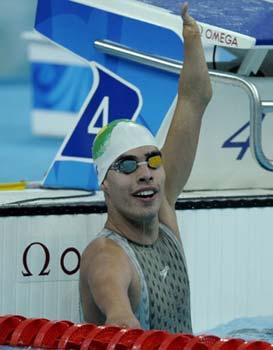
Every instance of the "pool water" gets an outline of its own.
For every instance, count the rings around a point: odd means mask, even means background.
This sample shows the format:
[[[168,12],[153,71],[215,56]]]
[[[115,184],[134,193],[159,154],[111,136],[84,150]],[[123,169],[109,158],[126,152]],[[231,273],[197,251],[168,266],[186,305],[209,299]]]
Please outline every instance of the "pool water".
[[[213,334],[218,336],[222,338],[241,338],[248,341],[255,340],[263,340],[268,342],[273,343],[273,316],[267,316],[263,317],[239,318],[228,323],[207,331],[205,333],[209,334]]]

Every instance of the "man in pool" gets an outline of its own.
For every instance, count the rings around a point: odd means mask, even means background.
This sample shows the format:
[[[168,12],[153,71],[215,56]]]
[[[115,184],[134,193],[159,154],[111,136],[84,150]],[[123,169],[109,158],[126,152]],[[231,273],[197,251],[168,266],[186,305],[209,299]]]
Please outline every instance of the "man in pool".
[[[114,324],[130,328],[161,329],[173,332],[192,332],[190,304],[190,290],[186,264],[175,211],[175,203],[189,176],[196,152],[202,116],[212,94],[211,86],[200,38],[199,28],[195,21],[188,13],[188,7],[185,3],[182,10],[185,59],[179,82],[177,103],[173,118],[163,147],[160,152],[154,138],[146,128],[130,121],[122,120],[111,123],[98,134],[93,145],[93,156],[98,172],[99,182],[104,193],[108,211],[107,221],[103,230],[85,249],[82,256],[80,274],[80,290],[83,315],[85,321],[97,324]]]

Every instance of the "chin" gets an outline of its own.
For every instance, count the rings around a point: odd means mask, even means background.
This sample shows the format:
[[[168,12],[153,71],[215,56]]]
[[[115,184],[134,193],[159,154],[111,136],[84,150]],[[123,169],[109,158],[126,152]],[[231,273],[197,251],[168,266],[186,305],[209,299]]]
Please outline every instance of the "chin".
[[[132,219],[139,222],[144,222],[151,221],[158,218],[159,209],[149,210],[146,209],[146,210],[133,211],[135,212],[132,214]]]

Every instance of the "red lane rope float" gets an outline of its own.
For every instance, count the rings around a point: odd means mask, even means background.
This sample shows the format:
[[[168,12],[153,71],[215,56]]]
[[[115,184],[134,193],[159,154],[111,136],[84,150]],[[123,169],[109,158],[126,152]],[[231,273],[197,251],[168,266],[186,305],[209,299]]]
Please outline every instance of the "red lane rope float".
[[[158,349],[159,350],[179,350],[183,349],[193,336],[190,337],[186,335],[182,334],[170,334],[161,344]]]
[[[207,345],[198,338],[200,337],[193,337],[193,338],[189,340],[189,342],[185,345],[184,350],[207,350],[209,349],[208,345]]]
[[[31,319],[26,319],[20,322],[18,326],[15,329],[11,337],[11,339],[9,345],[14,346],[28,346],[32,345],[32,343],[35,337],[43,325],[49,321],[48,319],[40,318],[36,319],[30,318]]]
[[[24,318],[25,319],[23,316],[19,315],[14,315],[9,314],[5,315],[1,315],[0,317],[0,321],[4,319],[6,319],[14,317]]]
[[[150,331],[146,331],[138,338],[137,339],[132,347],[132,350],[154,350],[158,349],[162,342],[169,336],[170,336],[170,333],[163,331],[156,330],[152,330]]]
[[[109,343],[106,350],[126,350],[131,349],[131,348],[138,338],[144,333],[144,329],[121,329],[119,332],[114,335],[112,339]]]
[[[98,327],[97,326],[93,324],[74,324],[74,325],[67,329],[63,334],[58,344],[58,349],[79,349],[81,346],[83,342],[91,331]]]
[[[211,348],[210,350],[237,350],[239,346],[245,342],[243,339],[239,338],[235,338],[231,339],[221,339],[214,344]]]
[[[4,316],[0,317],[0,331],[1,329],[0,336],[0,345],[2,345],[9,344],[10,338],[15,329],[18,325],[19,323],[25,319],[23,316],[16,315],[14,316],[10,315],[8,316]]]
[[[265,341],[253,340],[254,341],[245,342],[240,345],[237,349],[238,350],[266,350],[273,349],[272,345],[269,343]]]
[[[199,341],[200,342],[206,345],[210,348],[211,347],[217,342],[220,340],[220,337],[212,335],[202,335],[197,337]]]
[[[98,326],[98,327],[91,331],[83,342],[80,348],[80,350],[102,350],[106,349],[108,344],[111,340],[115,334],[121,330],[121,328],[117,326]]]
[[[69,321],[63,320],[65,321],[50,321],[44,324],[40,329],[33,342],[32,347],[43,348],[57,348],[59,342],[62,336],[67,329],[73,325],[73,323]]]
[[[44,318],[31,318],[27,319],[19,315],[6,315],[0,317],[0,345],[21,346],[30,346],[34,348],[46,349],[73,350],[273,350],[273,345],[265,341],[260,340],[246,341],[240,338],[222,339],[216,336],[208,335],[194,336],[190,334],[171,334],[165,331],[155,330],[145,331],[142,329],[127,329],[112,325],[104,326],[97,326],[93,324],[75,324],[69,321],[50,321]]]
[[[186,344],[190,341],[191,337],[186,336],[188,335],[180,334],[170,334],[161,344],[158,349],[159,350],[180,350],[184,348]]]

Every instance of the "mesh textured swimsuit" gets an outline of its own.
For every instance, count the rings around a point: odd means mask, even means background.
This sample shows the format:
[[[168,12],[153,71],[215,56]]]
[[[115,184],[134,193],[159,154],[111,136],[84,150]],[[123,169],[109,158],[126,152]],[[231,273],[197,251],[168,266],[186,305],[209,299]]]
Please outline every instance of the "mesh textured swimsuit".
[[[160,223],[159,237],[153,245],[142,245],[131,241],[110,230],[104,229],[95,237],[105,237],[113,240],[122,247],[133,263],[140,277],[141,289],[140,301],[137,308],[134,312],[143,329],[159,329],[174,332],[192,333],[190,306],[190,289],[185,257],[182,245],[176,238],[169,228]]]

